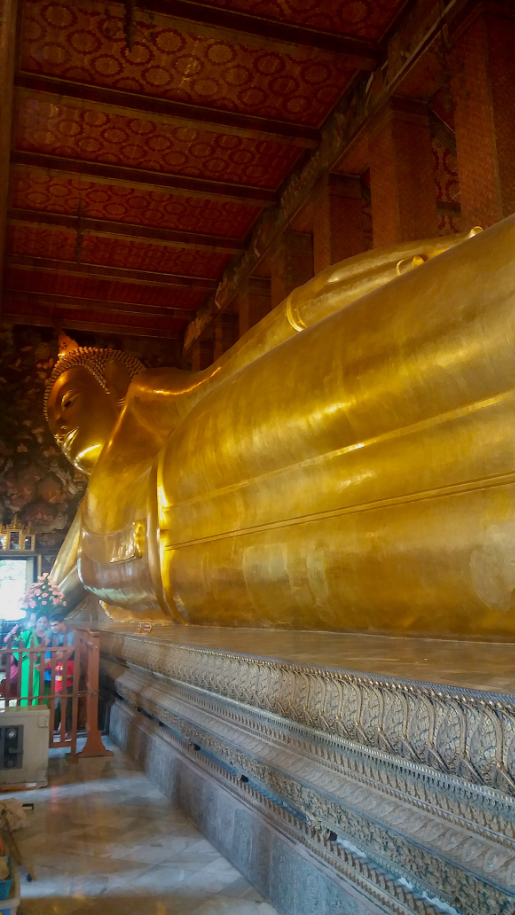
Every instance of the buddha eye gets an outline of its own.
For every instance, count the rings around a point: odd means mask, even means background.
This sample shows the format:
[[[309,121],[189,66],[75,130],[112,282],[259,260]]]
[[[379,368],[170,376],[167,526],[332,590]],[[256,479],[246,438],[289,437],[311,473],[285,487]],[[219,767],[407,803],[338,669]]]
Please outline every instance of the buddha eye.
[[[77,392],[72,391],[65,393],[61,401],[61,408],[65,410],[71,406],[79,396]]]

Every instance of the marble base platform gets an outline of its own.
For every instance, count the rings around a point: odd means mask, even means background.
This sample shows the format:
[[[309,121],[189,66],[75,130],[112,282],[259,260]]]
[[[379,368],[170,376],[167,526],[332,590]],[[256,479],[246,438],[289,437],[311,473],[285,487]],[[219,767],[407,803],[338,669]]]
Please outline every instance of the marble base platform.
[[[138,759],[163,790],[181,805],[205,835],[285,915],[360,915],[383,912],[424,915],[512,915],[515,911],[515,702],[513,686],[513,646],[383,637],[164,627],[140,636],[131,627],[107,626],[101,634],[103,688],[111,708],[110,731],[115,741]]]

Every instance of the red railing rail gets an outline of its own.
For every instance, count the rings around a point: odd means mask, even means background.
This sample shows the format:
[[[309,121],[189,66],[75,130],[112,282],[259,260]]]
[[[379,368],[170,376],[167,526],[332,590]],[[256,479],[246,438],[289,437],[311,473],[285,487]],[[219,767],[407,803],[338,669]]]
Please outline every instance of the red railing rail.
[[[74,626],[75,644],[72,648],[51,643],[46,646],[39,645],[27,648],[15,643],[7,643],[2,650],[2,666],[6,672],[2,685],[2,693],[6,705],[46,705],[50,708],[49,725],[49,747],[70,747],[69,761],[76,761],[78,757],[105,756],[113,755],[103,745],[98,723],[99,669],[100,652],[99,634],[84,628]],[[79,710],[79,699],[85,696],[86,708],[86,743],[79,755],[76,750]],[[73,660],[73,669],[68,665],[67,660]],[[59,725],[55,729],[56,719]]]

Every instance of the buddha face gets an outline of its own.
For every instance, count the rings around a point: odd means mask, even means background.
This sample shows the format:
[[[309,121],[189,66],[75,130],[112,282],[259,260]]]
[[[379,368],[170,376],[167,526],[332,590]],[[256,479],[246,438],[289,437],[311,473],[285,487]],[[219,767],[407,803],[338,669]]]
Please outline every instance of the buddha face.
[[[90,372],[84,366],[76,366],[62,373],[57,379],[52,387],[47,406],[49,426],[60,448],[69,461],[80,471],[90,475],[105,444],[108,440],[119,415],[120,409],[116,392],[110,393],[105,391]]]

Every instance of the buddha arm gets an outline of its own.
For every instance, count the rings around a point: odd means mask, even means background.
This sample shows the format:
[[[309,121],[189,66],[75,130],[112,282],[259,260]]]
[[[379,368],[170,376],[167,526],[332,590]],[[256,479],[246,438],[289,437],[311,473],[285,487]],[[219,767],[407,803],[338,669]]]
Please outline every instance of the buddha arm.
[[[103,601],[122,610],[143,612],[155,619],[161,613],[181,620],[173,605],[168,604],[164,596],[159,565],[155,461],[163,441],[162,435],[142,423],[129,397],[120,418],[93,471],[83,503],[78,566],[80,578],[86,589]]]
[[[66,600],[68,613],[85,597],[85,590],[78,576],[77,561],[81,522],[81,511],[80,506],[77,512],[59,552],[52,569],[51,576],[63,592]]]
[[[164,442],[189,412],[203,397],[226,379],[301,331],[388,283],[393,279],[465,240],[480,230],[474,229],[469,233],[404,243],[360,254],[330,267],[294,291],[281,303],[252,328],[211,366],[201,372],[195,373],[173,368],[148,370],[136,376],[129,389],[126,408],[143,428]]]

